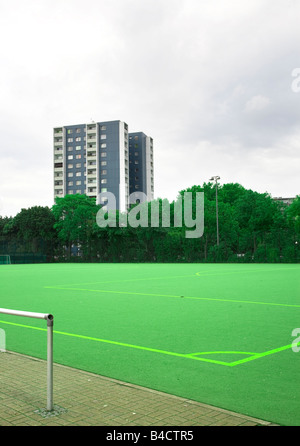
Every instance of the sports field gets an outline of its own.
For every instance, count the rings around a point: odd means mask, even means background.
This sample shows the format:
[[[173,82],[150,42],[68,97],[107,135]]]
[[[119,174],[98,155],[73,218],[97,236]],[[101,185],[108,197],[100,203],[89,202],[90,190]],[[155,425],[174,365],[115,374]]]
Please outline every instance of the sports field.
[[[300,425],[300,354],[292,343],[299,340],[291,335],[298,326],[300,335],[300,265],[296,264],[107,264],[45,264],[41,265],[0,265],[0,308],[47,313],[54,314],[54,362],[66,365],[241,413],[283,425]],[[46,359],[47,328],[45,321],[0,314],[0,329],[5,330],[7,350]],[[55,400],[55,379],[54,375],[54,404]]]

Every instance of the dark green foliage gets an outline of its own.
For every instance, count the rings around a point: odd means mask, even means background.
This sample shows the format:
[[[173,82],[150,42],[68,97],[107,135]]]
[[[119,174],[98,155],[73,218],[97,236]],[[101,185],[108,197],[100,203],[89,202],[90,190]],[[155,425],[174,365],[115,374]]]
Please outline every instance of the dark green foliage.
[[[235,262],[280,263],[299,262],[300,226],[300,196],[288,207],[277,203],[266,193],[259,193],[246,189],[239,184],[230,183],[218,186],[219,245],[217,245],[216,204],[216,193],[215,184],[205,183],[201,186],[195,186],[179,192],[178,199],[183,198],[185,192],[193,192],[192,210],[194,218],[196,214],[196,192],[204,192],[204,234],[198,238],[186,238],[186,230],[191,229],[184,226],[184,217],[182,227],[174,227],[175,202],[169,203],[165,200],[159,199],[135,209],[137,213],[137,220],[143,215],[148,215],[148,226],[135,228],[130,225],[119,225],[120,214],[116,213],[116,227],[99,227],[95,219],[100,208],[94,200],[84,195],[69,195],[57,199],[52,209],[40,207],[24,209],[13,218],[0,217],[0,254],[8,254],[27,253],[44,256],[47,261],[116,262]],[[151,227],[151,209],[154,204],[160,208],[157,227]],[[163,210],[163,203],[169,205],[169,226],[162,225],[166,214]],[[182,212],[183,217],[185,205],[183,199]]]

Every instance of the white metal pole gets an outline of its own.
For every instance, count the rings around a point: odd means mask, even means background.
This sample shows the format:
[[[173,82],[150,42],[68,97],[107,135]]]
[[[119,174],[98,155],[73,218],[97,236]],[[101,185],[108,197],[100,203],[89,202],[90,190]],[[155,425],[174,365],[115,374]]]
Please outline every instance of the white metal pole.
[[[52,412],[53,408],[53,316],[49,314],[47,321],[47,410]]]
[[[18,316],[29,317],[34,318],[43,319],[47,320],[49,315],[50,314],[48,314],[33,312],[22,311],[14,310],[0,308],[0,313]]]
[[[0,308],[0,313],[5,314],[17,316],[28,317],[40,319],[43,319],[47,321],[47,410],[52,412],[53,408],[53,319],[53,315],[49,314],[22,311],[6,309]]]

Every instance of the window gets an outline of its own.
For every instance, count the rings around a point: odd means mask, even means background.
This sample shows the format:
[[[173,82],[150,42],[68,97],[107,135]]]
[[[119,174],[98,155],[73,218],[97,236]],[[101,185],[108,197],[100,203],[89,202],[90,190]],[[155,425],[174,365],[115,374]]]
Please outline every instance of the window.
[[[76,133],[80,133],[81,131],[80,127],[79,129],[78,127],[76,130]]]
[[[101,166],[106,166],[107,165],[107,161],[101,161]]]
[[[68,134],[72,134],[73,132],[72,128],[71,130],[70,128],[67,132]]]
[[[79,155],[76,155],[76,159],[81,159],[81,154],[77,154]]]
[[[102,170],[101,173],[101,175],[106,175],[107,174],[107,170]]]
[[[81,190],[76,190],[76,194],[81,194]]]
[[[106,129],[106,125],[105,127],[104,125],[99,128],[103,131],[107,130]]]
[[[73,155],[68,155],[68,160],[73,160]]]
[[[135,163],[136,165],[140,163],[136,160]]]
[[[107,147],[106,143],[102,143],[101,146],[101,148],[106,148]]]
[[[135,156],[138,156],[140,154],[137,152],[135,152]]]
[[[69,181],[68,184],[68,186],[73,186],[73,181]]]
[[[107,137],[106,134],[102,134],[104,135],[101,135],[100,139],[101,137],[101,140],[106,140]]]
[[[71,172],[69,172],[68,175],[68,177],[73,177],[73,173]]]
[[[68,169],[72,169],[73,168],[73,164],[68,164]]]
[[[68,141],[69,142],[73,142],[73,138],[68,138],[67,142]]]
[[[107,184],[107,179],[101,179],[101,184]]]
[[[76,137],[75,141],[78,142],[82,141],[81,140],[81,137]]]
[[[76,146],[76,150],[79,151],[77,150],[81,150],[81,146]]]
[[[81,185],[82,182],[80,181],[76,181],[76,185],[79,186],[77,185]]]
[[[81,172],[76,172],[76,177],[81,177]]]
[[[67,149],[69,152],[72,151],[73,151],[73,147],[72,146],[68,146]]]
[[[107,192],[107,188],[101,188],[101,194],[103,192]]]
[[[81,163],[77,163],[76,166],[77,170],[79,168],[81,168]]]
[[[107,155],[107,153],[106,152],[102,152],[101,155],[101,157],[106,157]]]

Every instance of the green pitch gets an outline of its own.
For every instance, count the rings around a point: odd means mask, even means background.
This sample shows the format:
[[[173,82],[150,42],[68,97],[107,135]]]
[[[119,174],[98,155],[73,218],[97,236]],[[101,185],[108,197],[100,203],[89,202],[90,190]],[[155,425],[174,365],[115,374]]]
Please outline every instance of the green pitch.
[[[48,265],[4,265],[0,267],[0,307],[10,309],[54,314],[54,361],[58,363],[238,412],[284,425],[300,425],[300,352],[296,343],[300,340],[291,333],[299,327],[298,338],[300,334],[300,265],[292,264],[245,265],[195,264],[52,264]],[[6,333],[6,349],[46,359],[46,325],[43,321],[0,314],[0,328]]]

